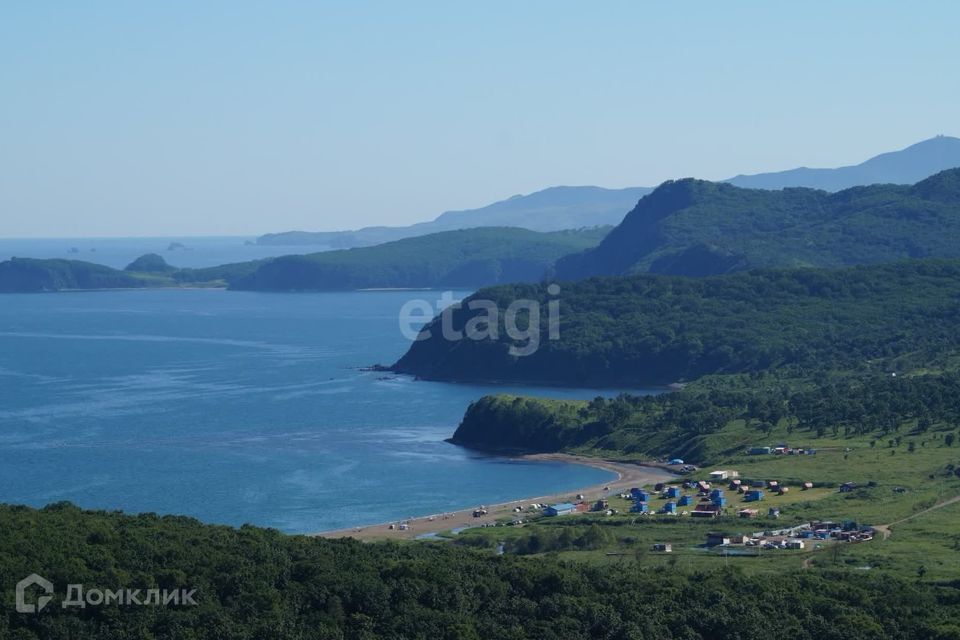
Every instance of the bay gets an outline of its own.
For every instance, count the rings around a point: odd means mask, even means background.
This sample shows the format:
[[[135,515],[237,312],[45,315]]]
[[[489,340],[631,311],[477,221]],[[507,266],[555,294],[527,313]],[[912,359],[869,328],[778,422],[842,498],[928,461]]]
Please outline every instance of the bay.
[[[559,398],[588,398],[601,394],[594,390],[433,383],[360,370],[369,364],[394,362],[410,345],[400,332],[398,317],[402,305],[414,297],[436,302],[440,292],[389,291],[340,293],[284,294],[199,290],[145,290],[0,296],[0,501],[39,506],[65,499],[87,508],[190,515],[208,522],[236,525],[248,523],[301,533],[337,529],[578,488],[611,479],[609,472],[581,465],[523,461],[477,453],[446,443],[470,402],[492,392],[526,393]]]

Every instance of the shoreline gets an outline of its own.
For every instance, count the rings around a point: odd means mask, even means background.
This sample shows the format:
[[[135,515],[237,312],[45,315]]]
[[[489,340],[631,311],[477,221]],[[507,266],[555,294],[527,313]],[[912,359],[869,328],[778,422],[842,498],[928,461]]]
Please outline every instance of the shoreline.
[[[541,496],[526,497],[484,506],[488,513],[481,517],[473,517],[473,511],[478,505],[449,512],[422,515],[410,518],[307,534],[312,537],[335,538],[348,537],[364,541],[383,540],[411,540],[423,535],[436,534],[451,530],[475,527],[494,523],[499,519],[513,515],[515,507],[538,503],[573,502],[572,497],[581,494],[587,503],[609,495],[621,493],[631,487],[676,480],[677,475],[654,462],[637,463],[559,453],[510,456],[515,459],[531,461],[550,461],[589,466],[616,473],[616,478],[605,483]],[[409,525],[405,531],[399,528],[400,522]],[[391,523],[396,528],[390,529]]]

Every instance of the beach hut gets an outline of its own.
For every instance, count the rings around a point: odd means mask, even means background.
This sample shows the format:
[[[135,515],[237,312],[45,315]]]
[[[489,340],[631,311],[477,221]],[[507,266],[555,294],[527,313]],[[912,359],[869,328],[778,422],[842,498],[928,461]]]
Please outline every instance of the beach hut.
[[[693,499],[688,495],[684,495],[679,498],[678,502],[678,506],[687,506],[691,504]]]
[[[668,502],[663,505],[662,513],[667,514],[676,514],[676,503],[672,502]]]
[[[649,513],[649,508],[647,502],[637,502],[630,508],[630,512],[637,513]]]
[[[739,475],[738,471],[724,469],[726,470],[718,470],[710,472],[709,476],[711,481],[721,481],[738,477]]]
[[[720,533],[712,532],[707,534],[707,546],[714,546],[729,545],[731,541],[730,536],[726,534]]]
[[[681,494],[681,491],[679,487],[672,486],[667,488],[667,498],[679,498]]]
[[[570,503],[562,503],[554,505],[548,506],[545,511],[545,515],[550,516],[557,516],[575,513],[576,509],[575,505]]]
[[[690,513],[691,517],[702,518],[709,518],[718,517],[720,514],[721,507],[707,502],[697,504],[694,510]]]
[[[763,498],[763,491],[759,490],[750,490],[745,492],[744,497],[744,502],[761,501]]]

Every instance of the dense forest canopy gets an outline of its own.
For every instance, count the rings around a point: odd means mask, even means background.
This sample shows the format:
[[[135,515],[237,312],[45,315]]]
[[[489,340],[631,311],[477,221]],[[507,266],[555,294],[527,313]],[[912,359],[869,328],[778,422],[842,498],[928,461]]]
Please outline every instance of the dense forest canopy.
[[[857,187],[834,193],[803,188],[777,190],[745,189],[728,184],[689,179],[666,182],[644,198],[596,248],[563,258],[556,265],[555,278],[567,280],[595,276],[646,272],[701,276],[756,268],[802,266],[835,267],[858,264],[874,264],[912,258],[960,258],[960,168],[938,173],[912,186],[880,185]]]
[[[188,518],[83,511],[60,502],[41,510],[0,505],[0,575],[5,575],[0,637],[24,640],[35,638],[119,638],[356,639],[393,638],[465,640],[530,640],[735,637],[745,640],[791,637],[799,640],[909,638],[920,640],[958,638],[960,607],[956,586],[930,586],[877,575],[838,571],[790,572],[774,576],[746,576],[737,571],[649,571],[563,562],[548,557],[533,559],[494,555],[438,544],[365,544],[350,540],[334,541],[293,536],[247,526],[239,529],[205,525]],[[196,606],[117,606],[62,607],[68,584],[82,584],[87,589],[195,589]],[[37,615],[13,612],[13,581],[36,572],[55,585],[54,600]]]
[[[383,287],[404,288],[452,287],[473,287],[506,282],[530,282],[539,280],[551,264],[561,256],[596,245],[608,231],[609,227],[544,233],[515,228],[487,227],[438,233],[368,247],[318,253],[302,256],[289,256],[270,260],[249,274],[231,281],[231,288],[253,290],[342,290]]]
[[[440,317],[428,325],[429,338],[414,343],[393,369],[431,379],[541,382],[590,386],[618,386],[662,384],[693,380],[708,374],[750,372],[792,367],[810,374],[838,369],[896,370],[916,362],[935,363],[960,346],[960,261],[910,261],[896,264],[831,270],[806,268],[767,270],[696,279],[661,275],[598,278],[563,284],[557,296],[550,295],[547,284],[484,288],[451,313],[453,328],[460,329],[487,310],[468,308],[473,300],[491,300],[502,310],[520,298],[538,302],[539,327],[549,326],[549,300],[559,300],[559,340],[540,338],[538,350],[521,358],[509,352],[516,342],[502,329],[495,339],[449,341],[443,337]]]
[[[505,395],[489,395],[471,404],[451,441],[483,450],[523,452],[586,451],[600,455],[625,455],[650,459],[677,456],[700,465],[744,449],[752,441],[761,440],[778,425],[785,425],[787,433],[812,441],[823,436],[867,436],[880,440],[910,433],[921,434],[935,430],[954,431],[960,424],[960,372],[895,377],[890,375],[832,376],[810,380],[783,379],[772,375],[737,376],[693,386],[677,392],[646,396],[624,394],[608,400],[600,396],[589,402],[552,400]],[[746,427],[742,439],[710,438],[737,421]]]

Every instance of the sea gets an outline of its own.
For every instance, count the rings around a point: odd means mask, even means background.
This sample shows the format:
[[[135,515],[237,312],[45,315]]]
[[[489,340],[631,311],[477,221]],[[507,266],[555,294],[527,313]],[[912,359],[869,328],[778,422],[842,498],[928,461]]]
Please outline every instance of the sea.
[[[288,294],[199,290],[135,290],[0,295],[0,502],[36,506],[67,500],[85,508],[189,515],[209,523],[262,525],[293,533],[310,533],[396,520],[574,489],[611,480],[611,472],[583,465],[515,459],[479,453],[446,442],[470,403],[489,393],[522,393],[557,398],[584,398],[616,394],[620,390],[567,389],[426,382],[364,369],[373,363],[393,363],[410,345],[399,324],[400,308],[413,298],[437,302],[441,291],[386,291]]]

